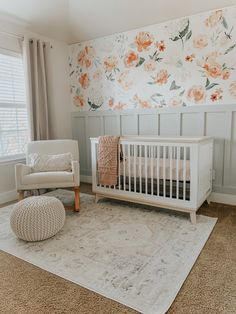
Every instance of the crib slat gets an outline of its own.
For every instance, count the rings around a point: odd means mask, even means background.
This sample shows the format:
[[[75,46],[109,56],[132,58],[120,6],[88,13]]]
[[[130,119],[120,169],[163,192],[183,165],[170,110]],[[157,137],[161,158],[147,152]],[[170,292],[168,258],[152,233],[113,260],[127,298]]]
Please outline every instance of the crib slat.
[[[120,174],[121,160],[121,152],[120,145],[122,144],[119,144],[118,147],[118,188],[120,191],[120,184],[121,186],[120,178]]]
[[[126,170],[125,172],[126,164],[126,146],[127,145],[123,144],[123,189],[125,192],[126,188]]]
[[[159,168],[160,164],[160,146],[156,146],[157,153],[156,164],[156,170],[157,174],[156,172],[157,178],[157,196],[161,195],[160,194],[160,180],[159,182],[160,174]]]
[[[131,145],[129,144],[127,145],[128,151],[128,176],[129,182],[128,180],[129,188],[129,193],[131,190],[131,182],[130,167],[130,153]]]
[[[184,151],[183,166],[183,200],[186,200],[186,148],[184,145]]]
[[[151,159],[151,167],[150,165],[151,169],[151,195],[153,195],[153,184],[154,186],[153,179],[153,159],[154,147],[152,146],[150,147],[150,151],[151,157],[150,155]]]
[[[169,148],[169,153],[170,167],[169,166],[170,172],[169,176],[170,178],[170,198],[172,198],[172,162],[173,148],[171,145]]]
[[[95,145],[95,152],[96,160],[95,158],[96,162],[96,167],[95,165],[96,170],[95,177],[96,177],[95,181],[97,186],[101,187],[102,186],[99,182],[98,166],[98,145],[97,143],[93,144]]]
[[[166,146],[163,146],[163,163],[162,167],[163,171],[163,197],[166,197]]]
[[[177,146],[177,151],[176,166],[176,199],[179,199],[179,169],[180,153],[180,148],[181,147]]]
[[[141,145],[139,145],[139,179],[140,193],[142,193],[142,156],[141,149]]]
[[[147,145],[145,145],[145,191],[146,195],[148,193],[148,189],[147,178],[148,180],[147,175]]]
[[[136,161],[137,157],[136,159],[137,155],[137,146],[138,145],[134,144],[134,150],[133,163],[134,179],[134,193],[136,193]]]

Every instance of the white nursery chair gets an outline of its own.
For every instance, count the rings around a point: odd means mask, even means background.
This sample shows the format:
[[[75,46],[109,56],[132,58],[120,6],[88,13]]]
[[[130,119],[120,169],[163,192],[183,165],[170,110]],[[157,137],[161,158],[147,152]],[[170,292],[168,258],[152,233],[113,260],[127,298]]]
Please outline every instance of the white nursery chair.
[[[52,188],[60,188],[71,187],[74,189],[75,197],[75,210],[79,212],[80,206],[80,178],[79,155],[78,143],[74,140],[49,140],[45,141],[35,141],[31,142],[27,145],[26,158],[26,164],[16,164],[15,169],[16,187],[19,194],[19,200],[24,199],[24,191],[37,189]],[[72,154],[72,158],[71,171],[59,171],[37,172],[33,172],[29,164],[29,155],[34,153],[52,155],[68,153],[70,152]]]

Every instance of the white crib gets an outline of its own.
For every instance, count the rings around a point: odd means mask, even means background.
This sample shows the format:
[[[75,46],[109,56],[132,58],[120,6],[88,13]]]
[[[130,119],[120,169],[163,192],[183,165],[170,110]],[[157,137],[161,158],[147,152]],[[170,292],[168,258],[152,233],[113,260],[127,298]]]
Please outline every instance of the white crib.
[[[190,218],[192,223],[196,223],[196,211],[209,196],[212,190],[212,177],[213,137],[158,137],[126,136],[120,138],[120,144],[118,149],[119,157],[122,151],[123,158],[118,158],[118,177],[116,186],[105,186],[99,184],[97,160],[98,138],[91,138],[92,168],[92,185],[93,191],[96,195],[96,200],[102,197],[106,197],[123,200],[186,212],[190,213]]]

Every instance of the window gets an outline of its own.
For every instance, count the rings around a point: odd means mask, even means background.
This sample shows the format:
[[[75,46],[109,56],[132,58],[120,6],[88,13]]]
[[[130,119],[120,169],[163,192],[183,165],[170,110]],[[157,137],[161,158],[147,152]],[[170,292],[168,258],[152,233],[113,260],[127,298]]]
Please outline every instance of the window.
[[[6,50],[0,50],[0,161],[22,158],[24,155],[26,145],[29,140],[29,128],[26,104],[25,81],[22,56],[17,53],[13,53]]]

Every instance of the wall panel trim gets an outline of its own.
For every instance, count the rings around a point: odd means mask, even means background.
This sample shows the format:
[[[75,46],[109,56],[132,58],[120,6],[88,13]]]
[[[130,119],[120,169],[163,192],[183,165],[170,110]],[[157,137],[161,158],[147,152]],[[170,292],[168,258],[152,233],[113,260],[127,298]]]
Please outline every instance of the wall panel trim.
[[[236,146],[236,141],[233,133],[236,127],[233,116],[236,112],[236,105],[204,105],[174,108],[146,109],[139,109],[120,111],[91,111],[87,112],[83,111],[72,112],[72,120],[73,138],[79,140],[80,150],[80,154],[84,154],[86,164],[81,169],[81,175],[88,177],[91,175],[90,162],[91,154],[89,137],[108,134],[110,129],[111,134],[118,132],[117,136],[122,133],[128,135],[131,129],[132,134],[160,135],[160,132],[177,136],[183,134],[187,136],[212,135],[215,139],[215,145],[214,168],[216,174],[216,178],[213,182],[213,191],[217,193],[232,194],[236,194],[236,175],[231,171],[230,166],[236,159],[236,150],[231,148]],[[76,123],[80,123],[81,119],[84,119],[85,127],[83,134],[77,134],[77,130]],[[112,117],[116,119],[116,129],[112,131],[113,124],[112,120],[105,125],[105,121],[106,117]],[[89,134],[89,130],[93,130],[93,135]],[[170,123],[168,123],[168,115],[170,115]],[[89,119],[96,116],[99,119]],[[82,143],[86,143],[86,147],[83,147]],[[93,122],[93,126],[88,124]]]

